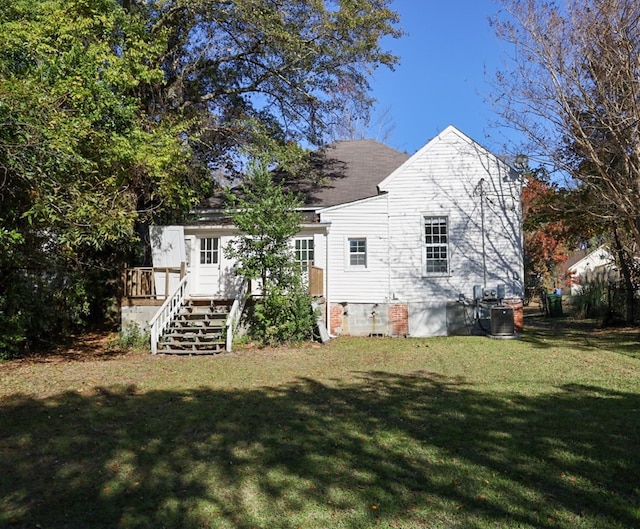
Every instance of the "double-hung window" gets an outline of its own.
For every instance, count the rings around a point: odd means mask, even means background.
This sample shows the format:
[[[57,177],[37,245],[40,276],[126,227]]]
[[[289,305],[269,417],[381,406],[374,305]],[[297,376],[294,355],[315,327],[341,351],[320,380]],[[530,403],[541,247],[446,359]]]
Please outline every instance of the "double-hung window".
[[[449,272],[448,229],[448,222],[447,217],[424,217],[425,243],[425,271],[427,275],[439,275],[446,274]]]
[[[217,264],[219,260],[219,238],[201,238],[200,241],[200,264]]]
[[[366,238],[348,238],[349,265],[351,267],[359,267],[366,268],[367,264],[367,249]]]

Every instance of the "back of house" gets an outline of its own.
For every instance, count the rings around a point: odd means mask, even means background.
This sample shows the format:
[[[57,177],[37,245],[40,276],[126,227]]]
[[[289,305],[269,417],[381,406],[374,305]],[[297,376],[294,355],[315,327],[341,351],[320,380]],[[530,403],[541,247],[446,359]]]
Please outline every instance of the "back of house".
[[[473,317],[471,305],[465,302],[474,298],[474,287],[504,292],[503,299],[519,304],[523,290],[523,255],[520,199],[521,183],[519,176],[512,168],[453,127],[448,127],[379,183],[377,196],[320,210],[320,219],[331,226],[328,235],[329,275],[327,295],[330,302],[329,328],[331,333],[407,335],[419,337],[469,332]]]
[[[314,175],[286,183],[304,196],[304,221],[292,244],[292,250],[307,274],[310,289],[319,304],[330,335],[373,335],[422,337],[472,332],[478,316],[474,301],[488,293],[504,302],[519,303],[523,292],[523,260],[520,191],[522,182],[516,171],[451,125],[411,157],[372,140],[339,141],[314,154]],[[156,272],[157,296],[166,294],[180,279],[179,271],[189,274],[188,297],[232,302],[242,292],[242,283],[235,274],[235,263],[224,256],[223,248],[238,232],[224,216],[222,203],[209,200],[198,211],[197,220],[185,226],[156,227],[151,241],[156,261],[175,274],[170,280]],[[176,237],[184,239],[184,244],[175,243]],[[259,285],[254,285],[254,294],[259,294]]]

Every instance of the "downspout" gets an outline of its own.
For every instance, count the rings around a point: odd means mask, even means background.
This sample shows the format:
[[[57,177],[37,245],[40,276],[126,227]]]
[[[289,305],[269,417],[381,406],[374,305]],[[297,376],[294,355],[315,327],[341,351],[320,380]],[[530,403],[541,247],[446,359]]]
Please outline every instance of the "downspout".
[[[388,306],[392,300],[392,279],[391,264],[390,260],[391,252],[390,243],[391,239],[390,216],[389,194],[388,192],[386,197],[387,215],[387,255],[388,261],[387,265],[388,277]]]
[[[480,189],[481,213],[481,231],[482,251],[483,273],[483,288],[487,288],[487,272],[486,261],[485,238],[485,224],[484,201],[484,178],[481,178],[479,185]]]
[[[325,234],[325,275],[324,279],[325,285],[325,298],[326,302],[325,321],[327,331],[330,337],[334,338],[336,336],[332,334],[331,325],[331,308],[329,290],[329,261],[330,263],[329,254],[329,227],[327,227]]]

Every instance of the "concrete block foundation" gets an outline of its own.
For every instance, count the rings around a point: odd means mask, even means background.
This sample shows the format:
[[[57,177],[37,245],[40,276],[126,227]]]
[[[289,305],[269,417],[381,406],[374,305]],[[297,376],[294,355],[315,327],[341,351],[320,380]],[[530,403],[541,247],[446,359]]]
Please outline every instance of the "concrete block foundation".
[[[121,330],[125,330],[132,325],[137,326],[142,332],[150,332],[149,322],[156,314],[160,307],[155,305],[130,305],[122,304],[121,309]]]
[[[408,309],[407,304],[399,303],[344,303],[332,303],[330,309],[330,332],[334,335],[363,336],[408,336]]]

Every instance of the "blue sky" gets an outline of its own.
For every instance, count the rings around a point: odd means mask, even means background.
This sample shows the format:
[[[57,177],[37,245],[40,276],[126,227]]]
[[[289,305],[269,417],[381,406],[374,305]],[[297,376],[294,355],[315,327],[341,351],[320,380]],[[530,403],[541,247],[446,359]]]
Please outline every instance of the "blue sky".
[[[400,26],[407,33],[403,38],[384,40],[385,47],[400,57],[400,65],[392,72],[385,68],[376,71],[371,83],[373,97],[378,101],[372,113],[372,123],[381,112],[387,111],[394,127],[389,137],[384,139],[385,143],[401,151],[412,154],[451,123],[475,140],[497,153],[502,152],[505,139],[492,125],[496,117],[490,104],[484,101],[491,90],[487,82],[502,60],[505,44],[498,40],[489,24],[489,18],[498,12],[499,6],[492,0],[395,0],[392,7],[401,15]]]

